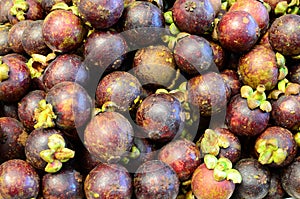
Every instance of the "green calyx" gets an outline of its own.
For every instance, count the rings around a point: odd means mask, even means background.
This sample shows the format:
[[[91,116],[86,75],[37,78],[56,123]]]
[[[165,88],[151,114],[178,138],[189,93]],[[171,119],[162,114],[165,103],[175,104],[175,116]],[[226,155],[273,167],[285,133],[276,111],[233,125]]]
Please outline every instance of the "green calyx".
[[[214,156],[216,156],[219,154],[220,148],[228,148],[230,145],[229,140],[221,134],[217,134],[214,130],[210,129],[206,129],[202,139],[201,140],[200,144],[200,148],[203,154],[210,154]]]
[[[286,1],[282,1],[278,2],[274,10],[274,11],[276,15],[293,14],[299,14],[299,9],[300,1],[298,0],[291,0],[291,2],[289,3]]]
[[[130,152],[129,152],[127,156],[126,156],[121,159],[124,164],[128,164],[129,163],[131,159],[137,159],[140,155],[141,153],[139,149],[134,145],[133,145]]]
[[[213,170],[213,175],[215,180],[217,181],[230,180],[234,183],[241,183],[242,181],[242,177],[238,170],[232,168],[233,166],[231,161],[227,158],[222,157],[218,159],[214,156],[210,154],[208,154],[204,156],[204,162],[206,166],[208,169]]]
[[[49,61],[53,60],[56,56],[55,53],[51,53],[46,56],[39,54],[32,54],[31,57],[26,64],[30,72],[31,78],[38,78],[41,76],[45,69],[48,65]]]
[[[60,170],[62,166],[62,164],[75,156],[75,151],[71,150],[72,149],[65,148],[65,141],[63,137],[58,134],[54,134],[48,137],[48,145],[49,149],[44,150],[40,152],[40,157],[45,161],[48,163],[45,168],[45,171],[49,173],[54,173]]]
[[[2,58],[0,56],[0,82],[7,80],[9,77],[9,72],[10,70],[8,65],[2,62]]]
[[[283,79],[287,76],[288,72],[288,69],[285,64],[286,64],[285,57],[281,54],[277,52],[276,52],[275,56],[277,65],[279,71],[278,80],[282,80]]]
[[[277,89],[272,90],[268,96],[268,98],[274,99],[278,99],[281,94],[287,95],[296,95],[300,93],[300,84],[289,82],[289,80],[285,78],[281,80],[280,80],[277,85]]]
[[[25,1],[27,0],[14,0],[13,5],[10,10],[10,14],[14,16],[20,21],[25,20],[25,14],[28,10],[29,8],[29,4]]]
[[[294,139],[298,146],[299,148],[300,146],[300,132],[299,132],[294,135]]]
[[[34,111],[34,118],[36,122],[36,123],[34,126],[35,129],[42,128],[48,128],[56,126],[53,120],[57,118],[57,117],[53,111],[53,108],[51,104],[47,104],[46,100],[45,99],[41,99],[43,100],[39,101],[38,106]]]
[[[247,99],[247,103],[249,108],[252,109],[260,108],[261,110],[265,112],[269,112],[272,110],[272,106],[271,104],[267,99],[265,92],[265,86],[263,85],[258,85],[255,91],[249,86],[247,85],[245,85],[241,87],[241,95],[242,97]]]
[[[277,139],[273,138],[274,139],[267,139],[269,140],[262,139],[258,140],[256,144],[255,143],[255,148],[257,152],[259,155],[258,161],[262,164],[270,164],[274,162],[274,163],[278,165],[282,164],[285,160],[288,154],[286,150],[281,148],[279,148]]]
[[[68,5],[64,2],[60,2],[55,4],[54,4],[51,9],[51,11],[59,9],[60,10],[67,10],[72,11],[72,12],[74,15],[79,16],[79,14],[78,7],[74,5],[70,6]]]

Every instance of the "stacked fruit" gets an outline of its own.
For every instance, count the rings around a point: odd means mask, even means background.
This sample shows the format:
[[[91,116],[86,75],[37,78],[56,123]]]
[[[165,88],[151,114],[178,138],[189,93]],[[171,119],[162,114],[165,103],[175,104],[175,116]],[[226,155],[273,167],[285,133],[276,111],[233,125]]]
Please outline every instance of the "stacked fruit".
[[[6,199],[49,198],[189,198],[212,199],[247,198],[282,198],[287,197],[300,198],[300,159],[299,155],[300,137],[300,2],[296,0],[287,1],[281,0],[156,0],[150,1],[122,0],[0,0],[0,198]]]

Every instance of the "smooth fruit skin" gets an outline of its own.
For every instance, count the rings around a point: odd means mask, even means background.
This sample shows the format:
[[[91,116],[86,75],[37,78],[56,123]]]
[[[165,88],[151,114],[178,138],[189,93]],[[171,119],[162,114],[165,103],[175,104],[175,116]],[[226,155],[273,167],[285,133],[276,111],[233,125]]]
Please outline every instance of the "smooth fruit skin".
[[[98,164],[94,169],[90,171],[85,180],[84,185],[85,196],[89,199],[95,199],[99,198],[104,199],[130,199],[133,192],[132,179],[126,168],[121,165],[117,164],[108,164],[104,163],[102,164]]]
[[[8,117],[0,117],[0,152],[1,150],[0,157],[0,163],[12,159],[25,159],[24,147],[26,139],[28,135],[25,128],[23,126],[21,122],[14,118]]]
[[[124,1],[122,0],[80,0],[78,4],[78,9],[82,16],[84,20],[90,22],[93,27],[97,29],[105,29],[110,27],[116,23],[120,18],[122,14],[124,7]]]
[[[188,36],[183,38],[178,41],[175,46],[174,51],[174,56],[176,63],[181,71],[182,71],[192,76],[200,74],[205,71],[209,69],[212,65],[213,67],[214,61],[213,50],[210,44],[205,38],[195,35],[190,35]]]
[[[84,86],[89,77],[89,69],[83,63],[83,59],[81,56],[74,54],[64,54],[57,56],[55,60],[54,60],[48,65],[43,74],[42,79],[43,82],[46,89],[50,89],[55,85],[64,81],[68,81],[75,82],[83,86]]]
[[[130,106],[134,103],[134,101],[137,97],[141,95],[141,90],[142,86],[137,78],[129,73],[124,71],[115,71],[107,75],[102,79],[100,81],[97,87],[96,94],[96,101],[97,105],[101,108],[103,104],[108,103],[106,102],[111,102],[115,103],[120,110],[123,111],[129,110]]]
[[[269,13],[267,9],[263,4],[262,2],[255,0],[240,0],[234,2],[229,9],[229,11],[243,10],[251,14],[256,21],[261,31],[261,33],[264,33],[267,29],[269,25]]]
[[[194,143],[186,139],[178,139],[167,144],[159,151],[158,155],[158,159],[166,163],[172,167],[177,174],[180,181],[184,181],[188,179],[192,174],[196,168],[200,165],[201,159],[199,150]]]
[[[66,53],[64,52],[69,52],[77,49],[81,45],[85,35],[85,30],[82,22],[80,18],[75,15],[70,11],[64,10],[54,10],[45,17],[42,29],[43,36],[46,44],[52,51]]]
[[[240,172],[241,175],[243,180],[242,180],[241,184],[237,185],[234,192],[233,197],[234,198],[260,199],[264,198],[268,193],[269,189],[270,177],[270,173],[267,167],[262,166],[257,160],[258,159],[250,158],[246,158],[239,160],[234,167],[236,169]]]
[[[271,110],[272,119],[275,123],[276,124],[280,126],[288,129],[292,131],[297,131],[300,127],[300,95],[282,95],[284,96],[280,96],[277,100],[272,103],[272,112]]]
[[[213,170],[209,170],[203,162],[194,172],[191,179],[191,189],[194,195],[197,199],[229,199],[232,195],[235,188],[235,184],[232,182],[227,180],[219,181],[219,182],[214,179],[213,174]]]
[[[27,130],[28,129],[30,131],[34,130],[34,126],[36,123],[34,117],[34,111],[38,106],[39,101],[45,98],[46,94],[46,92],[42,90],[33,90],[25,95],[18,103],[18,108],[17,110],[19,119]]]
[[[229,130],[236,135],[241,136],[255,136],[260,134],[266,129],[269,122],[270,117],[270,113],[261,111],[260,109],[255,109],[251,110],[248,106],[247,104],[247,100],[243,98],[238,94],[234,96],[233,96],[230,101],[227,107],[225,120]]]
[[[286,56],[296,56],[300,54],[300,16],[295,14],[287,14],[279,17],[274,20],[269,29],[269,41],[274,50]]]
[[[213,21],[215,16],[215,11],[212,4],[210,0],[176,0],[172,8],[174,22],[179,29],[183,32],[187,32],[193,34],[200,35],[210,30]]]
[[[87,148],[91,154],[101,161],[109,163],[116,163],[131,149],[133,142],[134,133],[133,128],[131,124],[126,117],[121,114],[117,112],[103,112],[93,117],[86,127],[84,133],[84,143]]]
[[[241,56],[239,60],[238,73],[242,82],[250,86],[254,89],[256,89],[258,85],[265,85],[266,90],[270,90],[274,88],[277,84],[278,80],[278,66],[277,66],[275,53],[273,50],[262,45],[257,45],[247,53]]]
[[[222,47],[232,52],[236,53],[240,53],[248,51],[253,47],[258,40],[260,34],[260,30],[258,25],[252,15],[245,11],[234,11],[225,13],[218,23],[217,28],[218,39]]]
[[[7,199],[13,199],[17,198],[20,199],[37,198],[39,191],[39,186],[40,178],[35,170],[30,164],[23,160],[17,159],[12,159],[14,160],[9,160],[5,162],[0,165],[0,197]]]
[[[294,198],[300,198],[300,185],[299,187],[300,181],[300,174],[299,170],[300,166],[300,157],[298,157],[288,166],[283,170],[281,181],[283,189],[288,193],[288,195]]]
[[[69,130],[82,127],[90,119],[92,108],[92,102],[91,98],[84,88],[79,84],[75,82],[64,81],[57,84],[50,89],[47,93],[45,98],[47,102],[53,106],[53,110],[57,117],[55,120],[55,124],[62,129]]]
[[[75,170],[71,169],[65,169],[53,174],[47,174],[43,175],[42,180],[42,188],[43,198],[48,199],[53,199],[57,198],[64,199],[76,199],[83,198],[84,193],[83,192],[83,177],[80,173]]]
[[[19,54],[15,53],[11,53],[11,54],[4,55],[2,58],[2,62],[8,65],[9,67],[9,77],[8,79],[1,82],[0,83],[0,100],[2,100],[6,102],[16,102],[20,100],[28,91],[30,87],[30,85],[31,79],[29,70],[27,66],[26,65],[26,58],[23,56]]]
[[[159,160],[152,160],[144,163],[138,168],[134,175],[133,181],[134,191],[135,195],[137,199],[162,199],[166,198],[170,199],[174,199],[177,197],[179,190],[179,181],[177,176],[174,170],[167,164]]]

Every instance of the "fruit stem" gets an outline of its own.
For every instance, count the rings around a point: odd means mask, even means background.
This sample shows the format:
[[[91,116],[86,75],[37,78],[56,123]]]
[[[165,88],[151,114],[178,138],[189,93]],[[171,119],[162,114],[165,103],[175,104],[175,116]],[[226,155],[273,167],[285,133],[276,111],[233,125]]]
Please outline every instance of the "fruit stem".
[[[63,162],[67,162],[69,159],[74,158],[76,152],[72,150],[64,147],[66,144],[64,138],[59,134],[52,134],[52,135],[48,137],[48,145],[49,149],[42,150],[40,153],[40,157],[49,164],[45,167],[45,171],[49,173],[54,173],[60,170]]]
[[[9,66],[7,64],[3,63],[2,64],[2,60],[0,56],[0,82],[1,82],[8,79],[9,77]]]
[[[40,128],[48,128],[56,126],[53,120],[57,118],[57,117],[53,111],[53,108],[51,104],[47,104],[46,100],[44,99],[43,99],[39,101],[38,106],[34,111],[34,118],[36,122],[36,123],[34,126],[35,129]]]
[[[275,56],[276,58],[277,66],[279,69],[279,71],[278,80],[282,80],[283,79],[286,77],[288,73],[288,69],[285,64],[286,64],[285,57],[281,54],[277,52],[276,52]]]
[[[166,23],[169,24],[170,24],[174,23],[173,18],[172,11],[166,11],[164,14],[164,18]]]
[[[11,15],[16,16],[16,18],[20,21],[25,20],[25,12],[27,12],[29,8],[29,4],[25,1],[27,0],[15,0],[12,7],[11,6],[10,13]]]

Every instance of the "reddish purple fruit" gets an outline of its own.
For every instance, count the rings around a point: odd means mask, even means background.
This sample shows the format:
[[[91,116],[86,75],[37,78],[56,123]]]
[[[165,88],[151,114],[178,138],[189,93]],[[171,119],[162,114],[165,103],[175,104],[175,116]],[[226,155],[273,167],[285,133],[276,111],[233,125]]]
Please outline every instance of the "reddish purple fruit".
[[[57,9],[52,11],[45,17],[42,29],[44,40],[46,44],[52,51],[65,53],[66,52],[70,52],[77,49],[82,43],[86,33],[83,23],[80,18],[75,15],[70,11]]]
[[[300,192],[299,188],[300,184],[300,171],[299,173],[300,165],[300,157],[298,157],[288,166],[283,170],[281,181],[283,189],[288,193],[288,195],[294,198],[299,198],[300,196]]]
[[[120,18],[122,14],[124,7],[124,1],[122,0],[92,0],[94,1],[86,0],[80,0],[78,3],[78,9],[84,20],[88,21],[91,24],[93,28],[100,29],[105,29],[110,27],[116,23]]]
[[[8,54],[1,57],[0,62],[1,73],[0,78],[0,100],[2,100],[6,102],[15,102],[21,99],[28,91],[30,86],[31,80],[30,73],[28,68],[26,65],[26,58],[19,54],[13,53],[12,54]]]
[[[271,90],[277,85],[279,73],[275,52],[273,50],[262,45],[257,45],[247,53],[241,56],[239,60],[238,73],[242,82],[250,86],[254,89],[260,84],[264,85],[266,90]]]
[[[25,159],[24,147],[28,134],[23,126],[21,122],[20,122],[16,119],[8,117],[1,117],[0,120],[0,152],[1,150],[0,157],[0,163],[12,159]]]
[[[176,0],[172,8],[172,13],[174,22],[179,29],[183,32],[187,32],[193,34],[199,35],[209,31],[212,27],[212,22],[214,21],[215,15],[215,11],[212,4],[210,0]]]
[[[259,1],[255,0],[240,0],[242,1],[237,1],[230,6],[229,12],[231,11],[235,11],[242,10],[247,12],[251,14],[256,21],[261,31],[261,33],[264,33],[267,29],[269,25],[269,13],[267,9],[263,3]]]
[[[300,16],[295,14],[287,14],[279,17],[274,20],[269,29],[269,41],[274,50],[277,51],[282,54],[288,56],[296,56],[300,54]]]
[[[186,139],[179,139],[168,143],[159,151],[158,155],[158,159],[172,167],[176,173],[180,181],[184,181],[189,179],[189,178],[197,167],[200,165],[201,161],[200,152],[196,145],[192,142]]]
[[[24,31],[30,26],[33,21],[31,20],[23,20],[19,22],[18,22],[11,27],[8,34],[8,40],[10,47],[15,53],[19,53],[20,54],[25,53],[25,51],[22,45],[22,40]]]
[[[204,38],[196,35],[190,35],[188,36],[183,38],[178,41],[175,46],[174,51],[174,57],[179,69],[184,72],[191,76],[201,74],[201,72],[203,72],[207,70],[213,65],[214,61],[213,51],[211,46],[209,42]]]
[[[34,130],[34,126],[36,122],[35,119],[34,114],[35,110],[38,106],[39,101],[45,98],[46,94],[45,91],[39,90],[34,90],[32,91],[31,91],[27,94],[19,101],[18,106],[18,116],[20,121],[21,121],[25,128],[29,130],[30,131]]]
[[[219,181],[215,180],[214,175],[214,170],[212,170],[208,169],[204,163],[197,167],[192,176],[191,183],[191,189],[193,193],[196,198],[215,199],[228,199],[231,197],[236,186],[233,182],[225,179],[226,180]]]
[[[78,55],[74,54],[64,54],[56,57],[56,59],[51,62],[50,63],[45,70],[43,74],[42,79],[44,85],[46,89],[50,89],[57,84],[62,82],[64,81],[68,81],[75,82],[81,85],[85,85],[85,84],[88,79],[89,75],[89,71],[87,67],[83,64],[83,58]]]
[[[239,53],[245,52],[250,50],[257,42],[260,35],[260,30],[258,25],[252,15],[245,11],[231,11],[233,12],[228,12],[223,15],[219,22],[217,26],[218,40],[220,42],[221,46],[228,50],[232,52]]]
[[[182,109],[180,101],[176,98],[169,94],[159,93],[161,94],[152,94],[145,98],[139,107],[136,113],[136,122],[138,126],[142,129],[144,137],[153,140],[160,142],[166,142],[171,140],[177,135],[178,137],[181,133],[184,123],[184,121],[182,113],[183,109]]]
[[[123,71],[115,71],[105,76],[100,81],[97,87],[96,93],[96,97],[95,101],[100,108],[107,105],[112,104],[119,110],[124,111],[129,110],[134,103],[134,102],[141,94],[142,85],[136,77],[127,72]]]
[[[86,127],[84,133],[84,141],[85,145],[91,154],[103,162],[114,163],[118,162],[122,157],[127,155],[131,148],[133,143],[133,139],[134,133],[131,123],[121,114],[117,112],[103,112],[93,117]]]
[[[242,83],[239,78],[238,73],[234,70],[230,69],[226,69],[222,71],[221,70],[221,75],[223,78],[226,84],[230,87],[231,93],[231,97],[239,93],[240,89],[241,89]]]
[[[236,135],[241,136],[254,136],[259,134],[263,132],[266,128],[269,122],[270,117],[270,113],[269,112],[265,112],[258,108],[256,109],[250,109],[247,103],[247,100],[241,97],[239,93],[233,97],[231,99],[227,107],[226,119],[226,123],[228,127],[229,130]]]
[[[188,101],[200,111],[200,115],[205,116],[210,116],[220,112],[226,108],[227,100],[227,93],[226,85],[221,75],[217,73],[213,72],[209,72],[202,75],[196,76],[188,80],[187,88],[188,94]]]
[[[133,63],[133,72],[135,76],[139,79],[144,88],[154,90],[157,88],[167,88],[173,85],[176,78],[176,64],[171,50],[165,46],[161,45],[154,45],[156,46],[151,46],[143,48],[137,50],[134,56]]]
[[[0,165],[0,182],[1,180],[0,189],[0,195],[2,198],[9,199],[17,198],[20,199],[37,198],[39,191],[39,186],[40,178],[35,170],[30,164],[23,160],[17,159],[12,159],[14,160],[9,160],[5,162]]]
[[[37,54],[48,55],[46,54],[50,52],[50,50],[46,44],[45,45],[44,39],[42,34],[42,30],[43,20],[38,20],[33,22],[32,22],[24,31],[22,35],[22,45],[24,50],[28,55]]]
[[[99,164],[88,174],[84,182],[84,187],[85,195],[87,199],[108,198],[125,199],[129,199],[132,197],[133,189],[132,183],[132,179],[129,173],[126,168],[118,164]]]
[[[75,170],[71,169],[66,169],[54,174],[45,174],[42,178],[42,188],[43,198],[51,198],[70,199],[74,199],[83,198],[84,195],[83,190],[83,177],[80,173]]]
[[[266,129],[263,133],[258,136],[255,143],[255,150],[258,157],[258,161],[262,164],[267,165],[270,167],[277,167],[275,168],[283,167],[291,163],[294,159],[297,153],[297,145],[295,141],[292,133],[287,129],[277,126],[271,126]]]
[[[139,167],[134,175],[133,181],[134,191],[136,198],[170,198],[175,199],[178,194],[179,190],[179,181],[177,176],[174,170],[167,164],[159,160],[151,160],[153,161],[148,161],[143,164]]]

